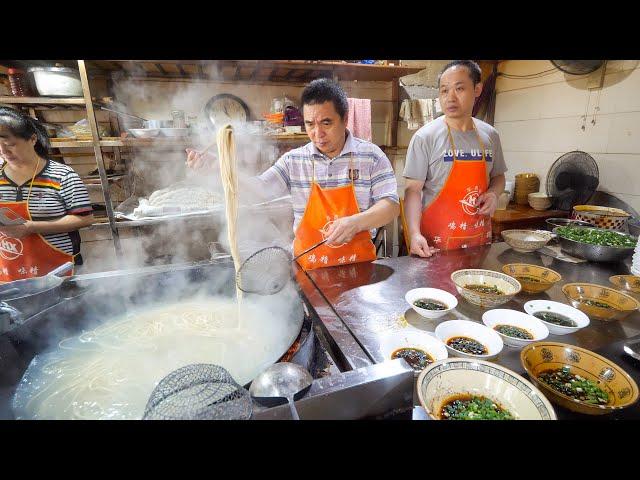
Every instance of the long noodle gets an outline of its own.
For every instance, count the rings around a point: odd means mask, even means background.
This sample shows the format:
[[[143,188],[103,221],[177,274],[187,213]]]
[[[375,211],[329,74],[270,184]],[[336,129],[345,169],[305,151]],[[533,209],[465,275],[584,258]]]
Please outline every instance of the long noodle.
[[[217,144],[222,183],[225,195],[226,214],[228,230],[228,239],[231,253],[234,263],[236,276],[240,268],[240,256],[238,248],[237,239],[238,199],[238,180],[236,168],[236,150],[232,125],[226,124],[219,129],[217,136]],[[236,284],[236,294],[239,305],[242,298],[242,292]]]

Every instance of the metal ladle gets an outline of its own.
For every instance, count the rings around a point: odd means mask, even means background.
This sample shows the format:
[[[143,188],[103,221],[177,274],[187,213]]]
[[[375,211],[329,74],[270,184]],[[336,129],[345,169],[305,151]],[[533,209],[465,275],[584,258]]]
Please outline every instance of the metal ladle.
[[[299,398],[305,394],[313,382],[313,378],[306,369],[294,363],[286,362],[281,362],[273,365],[266,369],[253,380],[249,389],[250,395],[260,402],[266,403],[275,398],[286,398],[290,408],[293,420],[299,420],[300,419],[294,404],[294,398]]]

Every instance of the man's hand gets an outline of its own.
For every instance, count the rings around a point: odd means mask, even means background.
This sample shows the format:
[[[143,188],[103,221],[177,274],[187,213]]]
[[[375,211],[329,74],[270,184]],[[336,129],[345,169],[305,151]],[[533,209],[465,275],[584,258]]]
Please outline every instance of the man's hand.
[[[485,215],[492,216],[497,208],[497,196],[494,192],[490,191],[486,191],[477,198],[476,206],[479,208],[478,213],[480,215]]]
[[[32,230],[32,221],[28,221],[23,224],[19,225],[7,226],[0,226],[0,232],[10,237],[14,238],[19,239],[34,233]]]
[[[188,148],[186,149],[187,155],[186,165],[190,168],[195,170],[199,169],[203,167],[212,165],[215,157],[207,153],[204,155],[194,149]]]
[[[327,244],[338,246],[350,242],[356,234],[363,230],[362,229],[356,215],[343,217],[336,220],[331,223],[326,231],[324,232],[327,238]]]
[[[410,237],[410,254],[414,254],[423,257],[429,257],[440,250],[436,248],[429,246],[427,240],[421,233],[416,233]]]

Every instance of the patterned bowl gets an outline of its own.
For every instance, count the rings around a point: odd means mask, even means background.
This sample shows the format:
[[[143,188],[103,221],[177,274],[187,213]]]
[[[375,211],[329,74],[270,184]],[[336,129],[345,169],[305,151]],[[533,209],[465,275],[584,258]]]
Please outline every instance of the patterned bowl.
[[[532,382],[540,389],[549,400],[565,408],[580,413],[595,415],[607,414],[634,404],[638,398],[638,387],[635,381],[621,368],[616,364],[598,354],[582,348],[567,344],[543,341],[535,343],[523,348],[520,355],[521,363]],[[568,366],[571,372],[589,380],[596,382],[598,386],[609,394],[609,402],[605,405],[593,405],[577,400],[557,391],[538,379],[538,375],[546,370],[562,368]]]
[[[521,376],[506,368],[488,361],[459,358],[449,358],[435,362],[424,369],[418,378],[416,386],[420,403],[432,419],[440,420],[442,407],[451,397],[462,394],[469,394],[483,396],[493,401],[510,412],[517,420],[557,420],[556,414],[551,404],[537,388]]]
[[[632,312],[640,308],[640,302],[628,295],[614,289],[595,284],[583,283],[569,283],[562,286],[562,291],[572,306],[582,311],[590,317],[596,318],[605,321],[621,320],[625,318]],[[584,302],[597,302],[602,305],[589,304]]]
[[[553,238],[553,234],[547,231],[541,230],[533,230],[512,229],[502,231],[501,234],[506,243],[517,252],[525,253],[532,252],[543,247]]]
[[[516,263],[504,265],[502,269],[504,273],[517,279],[520,283],[524,292],[535,294],[543,292],[547,290],[554,284],[562,279],[561,275],[555,271],[544,267],[530,264]]]
[[[459,294],[472,304],[485,308],[493,308],[503,304],[511,300],[521,289],[521,284],[514,278],[500,272],[490,270],[476,269],[464,269],[453,272],[450,277],[456,288]],[[474,285],[495,286],[502,293],[483,293],[467,288],[468,285]]]
[[[635,275],[616,275],[609,278],[609,281],[613,284],[618,288],[626,290],[635,293],[640,293],[640,277]]]

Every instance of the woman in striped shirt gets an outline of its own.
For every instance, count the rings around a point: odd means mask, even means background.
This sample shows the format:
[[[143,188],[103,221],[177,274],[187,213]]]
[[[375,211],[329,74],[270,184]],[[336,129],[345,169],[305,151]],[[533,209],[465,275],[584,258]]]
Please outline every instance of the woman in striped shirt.
[[[9,108],[0,108],[0,157],[3,161],[0,176],[0,256],[0,282],[15,280],[44,275],[68,260],[81,265],[79,229],[92,224],[94,220],[87,190],[80,178],[70,167],[52,161],[46,158],[49,142],[45,129],[38,121]]]

